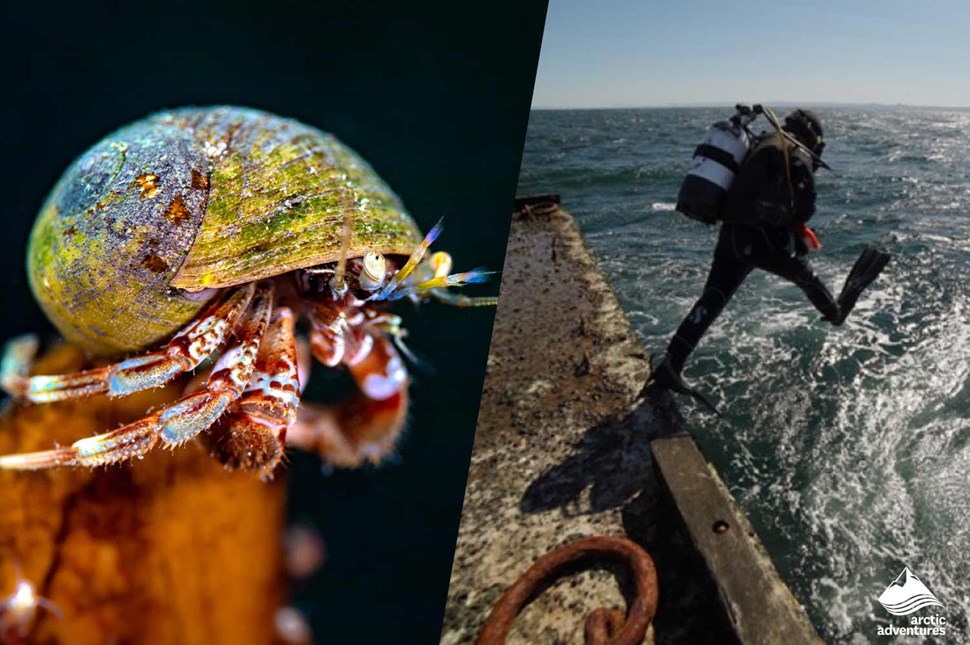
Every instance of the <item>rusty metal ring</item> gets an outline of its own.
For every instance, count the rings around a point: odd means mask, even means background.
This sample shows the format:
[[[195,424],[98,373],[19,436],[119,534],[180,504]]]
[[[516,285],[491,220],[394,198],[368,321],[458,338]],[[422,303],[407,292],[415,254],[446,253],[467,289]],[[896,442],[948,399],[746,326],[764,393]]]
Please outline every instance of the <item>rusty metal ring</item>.
[[[581,560],[593,558],[608,558],[626,563],[634,574],[635,584],[635,597],[629,606],[625,620],[620,610],[600,608],[589,614],[585,624],[585,640],[588,645],[639,645],[656,611],[659,595],[655,565],[649,555],[637,544],[626,538],[615,536],[594,536],[576,541],[553,550],[535,562],[503,595],[495,606],[478,636],[477,645],[501,645],[505,643],[513,621],[542,585],[559,576],[564,568]]]

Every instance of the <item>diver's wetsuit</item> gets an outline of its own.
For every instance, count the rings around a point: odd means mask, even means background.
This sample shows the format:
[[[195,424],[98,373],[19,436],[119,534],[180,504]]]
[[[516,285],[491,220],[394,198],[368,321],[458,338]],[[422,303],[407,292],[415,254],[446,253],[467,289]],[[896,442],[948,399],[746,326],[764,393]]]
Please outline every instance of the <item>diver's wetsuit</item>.
[[[727,197],[722,225],[709,275],[702,295],[678,328],[668,347],[666,359],[678,375],[693,349],[751,271],[757,267],[775,274],[796,284],[826,319],[833,320],[839,316],[839,307],[827,288],[815,274],[805,256],[809,252],[799,229],[814,213],[816,194],[811,159],[804,153],[790,147],[791,190],[784,170],[785,158],[779,138],[772,137],[757,145],[740,169]]]

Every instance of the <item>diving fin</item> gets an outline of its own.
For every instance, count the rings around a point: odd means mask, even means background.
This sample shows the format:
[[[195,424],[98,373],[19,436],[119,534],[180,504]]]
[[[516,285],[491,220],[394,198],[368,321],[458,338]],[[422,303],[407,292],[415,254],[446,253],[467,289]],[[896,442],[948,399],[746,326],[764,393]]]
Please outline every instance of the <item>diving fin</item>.
[[[836,325],[842,324],[854,307],[860,295],[880,274],[886,266],[891,258],[890,254],[867,246],[860,255],[851,270],[837,299],[839,307],[839,317],[833,321]]]
[[[688,386],[681,376],[673,369],[665,359],[660,365],[653,369],[647,381],[645,388],[653,383],[660,387],[680,394],[684,394],[693,398],[705,406],[717,416],[722,416],[715,405],[705,396],[695,389]]]

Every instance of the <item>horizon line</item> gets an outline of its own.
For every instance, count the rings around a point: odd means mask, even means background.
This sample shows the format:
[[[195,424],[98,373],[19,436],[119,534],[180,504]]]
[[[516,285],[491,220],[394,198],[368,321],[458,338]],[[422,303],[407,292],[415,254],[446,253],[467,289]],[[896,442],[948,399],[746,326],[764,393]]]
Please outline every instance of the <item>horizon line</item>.
[[[760,104],[774,105],[831,108],[856,107],[878,107],[900,109],[935,109],[970,110],[970,105],[928,105],[901,103],[859,102],[813,101],[797,101],[786,100],[782,101],[761,101]],[[530,110],[543,110],[547,111],[568,110],[601,110],[624,109],[696,108],[730,106],[736,105],[737,101],[699,101],[697,102],[683,102],[659,104],[629,104],[573,107],[565,106],[532,105]]]

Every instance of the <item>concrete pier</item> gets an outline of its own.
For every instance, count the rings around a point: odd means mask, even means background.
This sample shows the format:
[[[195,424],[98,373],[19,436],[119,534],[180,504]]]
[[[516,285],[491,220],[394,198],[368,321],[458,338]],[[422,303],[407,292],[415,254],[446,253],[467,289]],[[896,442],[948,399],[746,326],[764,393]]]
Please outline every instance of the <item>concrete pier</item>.
[[[626,535],[646,548],[656,562],[660,583],[660,603],[648,643],[767,643],[756,630],[740,629],[737,616],[757,611],[765,622],[773,622],[776,605],[757,606],[766,592],[776,594],[794,619],[783,624],[807,634],[804,640],[785,635],[792,642],[813,642],[814,633],[795,602],[765,556],[753,591],[738,595],[738,586],[720,584],[714,579],[726,570],[711,565],[712,557],[694,531],[710,532],[706,517],[686,522],[696,504],[713,499],[714,489],[708,487],[698,500],[676,477],[711,471],[693,443],[662,444],[651,453],[651,441],[684,434],[683,420],[666,392],[653,390],[640,394],[649,372],[649,360],[586,247],[573,218],[548,197],[520,201],[513,221],[441,640],[448,645],[473,641],[497,599],[535,560],[557,546],[596,534]],[[554,582],[523,611],[511,633],[509,643],[582,643],[584,616],[598,607],[625,607],[624,590],[629,588],[626,571],[606,563]],[[725,521],[747,545],[758,541],[730,502],[716,509],[734,509]],[[694,455],[689,459],[671,452],[670,445]],[[661,465],[684,461],[680,470]]]
[[[690,436],[683,435],[653,440],[651,447],[658,478],[663,485],[679,517],[684,523],[693,545],[702,557],[711,580],[716,587],[724,610],[735,634],[741,643],[784,643],[788,645],[813,645],[821,642],[808,620],[806,613],[780,579],[769,557],[714,468],[707,463]]]

